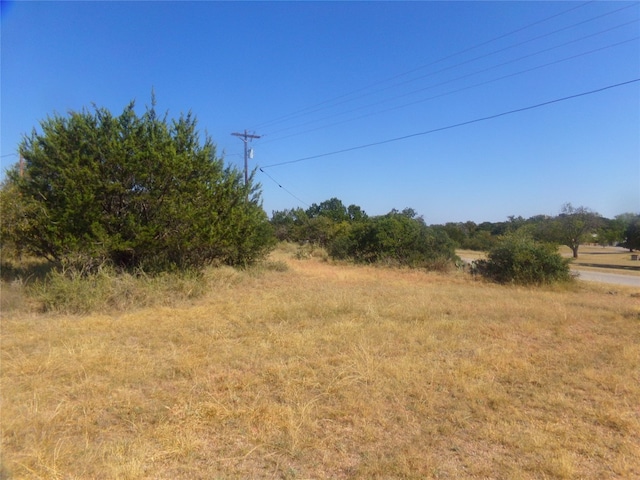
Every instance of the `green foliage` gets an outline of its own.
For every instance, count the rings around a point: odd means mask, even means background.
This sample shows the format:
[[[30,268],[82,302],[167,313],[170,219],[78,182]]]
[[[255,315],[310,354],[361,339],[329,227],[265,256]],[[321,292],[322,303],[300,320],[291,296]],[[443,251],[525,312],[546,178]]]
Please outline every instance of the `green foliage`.
[[[274,230],[276,236],[279,241],[300,242],[307,241],[309,224],[309,217],[303,209],[299,208],[290,210],[274,211],[272,214],[271,224]]]
[[[624,242],[621,244],[626,248],[627,248],[631,251],[635,250],[640,249],[640,215],[638,215],[631,219],[630,219],[624,231]]]
[[[415,267],[436,268],[442,268],[443,264],[451,263],[455,258],[455,246],[444,230],[426,226],[422,218],[415,218],[415,213],[406,209],[402,212],[393,211],[386,215],[372,218],[366,221],[355,224],[340,233],[330,247],[330,254],[335,258],[342,259],[349,258],[358,262],[373,263],[383,263]]]
[[[347,207],[347,213],[349,218],[348,218],[350,222],[356,222],[367,221],[368,217],[365,211],[361,209],[362,208],[358,206],[353,204]]]
[[[481,251],[488,251],[496,242],[497,236],[503,233],[506,229],[505,223],[500,223],[494,224],[487,222],[477,226],[474,222],[469,221],[464,223],[447,223],[442,227],[450,238],[453,240],[458,248]]]
[[[327,249],[335,240],[350,224],[367,220],[367,215],[359,206],[351,205],[346,208],[339,199],[333,198],[319,204],[313,204],[308,210],[295,209],[272,212],[271,224],[278,240],[302,243],[310,243]]]
[[[594,242],[596,239],[595,235],[602,224],[602,216],[586,207],[573,207],[569,202],[562,207],[560,215],[550,219],[546,219],[537,224],[536,231],[536,238],[544,241],[556,243],[567,246],[572,250],[574,258],[578,258],[579,246],[584,243]]]
[[[19,191],[16,185],[10,181],[5,180],[0,187],[0,212],[1,216],[0,229],[0,248],[2,252],[2,261],[12,258],[18,258],[22,256],[24,250],[24,246],[21,240],[30,231],[30,224],[28,219],[37,213],[37,204],[24,198]],[[13,174],[10,170],[9,175]]]
[[[117,118],[105,109],[94,107],[93,111],[72,112],[66,117],[56,115],[41,122],[42,133],[34,131],[21,142],[20,151],[25,160],[25,175],[20,177],[15,171],[9,173],[8,197],[15,198],[14,189],[19,193],[18,206],[10,206],[21,222],[13,221],[1,237],[22,246],[28,252],[63,265],[76,265],[79,269],[92,271],[106,263],[127,270],[141,268],[151,271],[194,268],[211,263],[238,265],[251,264],[264,256],[274,243],[271,226],[261,206],[258,187],[253,185],[253,178],[245,185],[239,170],[225,166],[222,159],[216,157],[215,146],[207,136],[201,143],[195,121],[190,113],[170,122],[157,116],[153,106],[141,116],[136,115],[132,101]]]
[[[437,269],[449,268],[455,258],[455,245],[443,228],[428,227],[414,209],[406,208],[401,211],[393,210],[385,216],[370,217],[358,206],[350,204],[347,208],[337,197],[318,204],[313,204],[306,212],[299,209],[273,212],[271,222],[280,240],[294,241],[303,244],[298,253],[299,258],[305,258],[317,247],[327,251],[331,258],[341,260],[350,260],[366,263],[380,263]]]
[[[309,218],[325,217],[334,222],[339,222],[349,220],[349,213],[347,207],[345,207],[341,200],[334,197],[319,204],[312,204],[310,208],[305,212]]]
[[[530,236],[521,232],[507,233],[500,238],[499,243],[489,251],[487,260],[481,260],[476,262],[477,271],[483,276],[491,280],[501,283],[532,284],[546,284],[570,280],[569,260],[564,258],[558,253],[556,245],[536,241]]]
[[[487,251],[491,249],[496,243],[498,236],[492,235],[489,231],[485,230],[478,230],[462,244],[462,248],[479,251]]]
[[[616,245],[624,241],[626,224],[622,220],[617,218],[613,219],[605,219],[603,218],[600,226],[597,231],[596,239],[598,244],[604,246]]]

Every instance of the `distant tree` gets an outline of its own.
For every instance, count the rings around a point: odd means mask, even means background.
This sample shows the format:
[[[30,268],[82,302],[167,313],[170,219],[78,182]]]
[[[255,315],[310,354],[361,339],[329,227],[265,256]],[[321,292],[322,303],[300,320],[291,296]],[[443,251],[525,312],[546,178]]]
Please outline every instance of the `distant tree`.
[[[491,249],[496,243],[499,235],[493,235],[487,230],[482,230],[478,229],[469,239],[468,237],[463,244],[463,248],[478,251],[487,251]]]
[[[506,224],[505,228],[505,232],[513,232],[524,226],[527,223],[525,219],[521,216],[515,217],[517,216],[512,215],[507,217],[508,218],[508,222]]]
[[[283,241],[299,242],[306,239],[306,232],[309,222],[309,218],[304,210],[300,208],[272,212],[271,223],[275,231],[275,234],[278,240]]]
[[[422,216],[420,216],[416,210],[410,207],[407,207],[402,210],[399,214],[411,219],[415,219],[421,222],[422,223],[424,223],[424,220]],[[395,209],[393,212],[396,213]]]
[[[313,244],[334,251],[334,258],[342,258],[346,254],[341,246],[346,244],[352,224],[367,221],[368,217],[361,207],[353,204],[346,208],[342,201],[336,198],[332,198],[318,204],[314,203],[307,210],[297,209],[272,212],[271,223],[279,240]]]
[[[360,208],[362,207],[352,204],[347,207],[347,214],[349,218],[349,221],[354,222],[364,221],[368,219],[368,217],[365,211]]]
[[[442,228],[455,243],[458,248],[480,251],[488,251],[496,242],[498,237],[505,229],[505,223],[498,223],[484,222],[478,225],[471,221],[463,223],[447,223]]]
[[[386,215],[370,218],[366,221],[354,224],[348,232],[337,237],[335,242],[331,245],[330,253],[337,258],[350,258],[358,262],[373,263],[388,263],[416,267],[439,268],[443,265],[451,263],[455,258],[455,245],[442,228],[427,227],[421,217],[416,216],[415,211],[406,209],[401,212],[394,210]]]
[[[352,223],[365,221],[369,218],[364,211],[358,205],[350,205],[346,208],[340,199],[333,198],[318,204],[314,204],[305,211],[299,208],[295,209],[272,212],[271,223],[278,239],[282,241],[309,242],[326,248],[338,235],[343,235]]]
[[[593,235],[596,233],[602,222],[602,216],[586,207],[573,207],[571,203],[567,203],[562,206],[561,212],[558,216],[548,220],[540,222],[537,231],[537,235],[546,241],[557,243],[567,246],[572,250],[573,258],[578,258],[578,252],[580,245],[594,241]]]
[[[596,238],[599,245],[603,246],[616,245],[624,241],[624,235],[626,224],[617,219],[609,219],[603,218],[601,220],[601,224],[597,231]]]
[[[85,269],[104,261],[125,269],[140,268],[151,270],[198,267],[211,261],[235,265],[251,263],[262,257],[271,247],[273,234],[260,202],[259,186],[253,184],[253,178],[245,185],[241,171],[225,166],[210,138],[200,141],[195,119],[190,113],[172,121],[157,116],[153,97],[152,106],[141,116],[136,115],[132,101],[119,116],[113,116],[107,109],[94,107],[93,111],[72,112],[67,116],[54,115],[41,122],[41,134],[35,130],[23,139],[19,148],[25,162],[24,176],[10,171],[8,178],[19,194],[25,209],[23,220],[28,227],[13,230],[17,241],[32,254],[62,263],[76,262]]]
[[[465,232],[459,223],[449,222],[442,227],[451,240],[455,243],[458,248],[462,248],[462,245],[466,242],[467,237]]]
[[[345,221],[349,220],[349,215],[348,210],[339,199],[334,197],[319,204],[313,204],[306,211],[308,217],[313,218],[323,216],[335,222]]]
[[[498,236],[504,234],[507,230],[507,222],[483,222],[477,226],[478,231],[486,232],[493,236]]]
[[[627,225],[636,220],[638,216],[640,216],[638,213],[627,212],[615,216],[614,218],[616,221],[621,223],[626,228]]]
[[[627,248],[631,251],[640,249],[640,215],[637,215],[636,217],[630,220],[624,232],[624,241],[622,245]]]
[[[540,230],[540,225],[549,225],[553,217],[546,215],[535,215],[526,219],[524,226],[523,224],[520,228],[524,227],[528,227],[532,231],[536,231]]]
[[[335,236],[336,225],[343,223],[341,222],[333,221],[329,216],[321,215],[309,219],[305,227],[304,234],[304,240],[310,243],[326,248]]]

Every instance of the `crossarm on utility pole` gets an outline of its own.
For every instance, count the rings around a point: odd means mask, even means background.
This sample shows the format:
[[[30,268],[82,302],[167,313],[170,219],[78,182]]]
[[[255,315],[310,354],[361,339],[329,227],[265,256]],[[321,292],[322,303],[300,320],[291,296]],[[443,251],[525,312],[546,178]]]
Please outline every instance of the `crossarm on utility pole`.
[[[262,137],[254,134],[249,134],[245,128],[244,133],[232,133],[233,136],[237,136],[243,141],[244,145],[244,177],[245,185],[247,185],[248,181],[248,142],[253,139],[258,139]]]

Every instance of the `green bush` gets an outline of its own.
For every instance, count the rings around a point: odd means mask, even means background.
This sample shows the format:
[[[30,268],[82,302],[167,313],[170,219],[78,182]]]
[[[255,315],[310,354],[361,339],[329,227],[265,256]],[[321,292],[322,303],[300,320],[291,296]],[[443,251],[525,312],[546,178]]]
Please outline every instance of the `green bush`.
[[[516,232],[502,236],[497,245],[489,251],[487,260],[480,260],[476,262],[477,272],[486,278],[501,283],[532,284],[545,284],[569,281],[571,277],[569,269],[570,260],[562,257],[558,252],[556,245],[538,242],[528,235]]]
[[[41,132],[34,131],[23,139],[19,148],[24,160],[24,173],[11,169],[0,196],[3,211],[8,215],[0,230],[0,244],[18,246],[27,253],[50,260],[58,265],[94,273],[106,264],[130,273],[139,269],[151,272],[198,268],[208,264],[249,265],[261,260],[275,243],[273,230],[262,207],[258,186],[253,185],[253,175],[245,185],[241,171],[224,165],[211,139],[200,140],[195,119],[190,113],[172,121],[157,116],[154,106],[138,117],[131,102],[118,117],[101,108],[72,112],[67,116],[54,115],[41,123]]]
[[[386,215],[372,218],[356,223],[336,237],[329,247],[330,254],[337,259],[352,259],[357,262],[368,263],[375,263],[441,270],[452,264],[455,257],[455,245],[442,228],[428,227],[420,218],[416,218],[411,208],[401,212],[393,211]]]

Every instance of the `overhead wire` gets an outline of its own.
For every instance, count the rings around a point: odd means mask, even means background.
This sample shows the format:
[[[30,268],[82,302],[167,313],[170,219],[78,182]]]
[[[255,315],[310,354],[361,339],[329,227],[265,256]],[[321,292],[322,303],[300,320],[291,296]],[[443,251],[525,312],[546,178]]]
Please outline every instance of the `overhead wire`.
[[[311,110],[330,103],[369,89],[426,68],[479,48],[527,29],[583,7],[594,2],[591,0],[536,21],[472,46],[463,49],[438,59],[393,76],[373,83],[366,86],[321,102],[263,123],[257,125],[254,129],[264,129],[264,127],[292,119],[298,116],[316,112],[318,110]]]
[[[593,21],[629,8],[636,5],[628,5],[525,40],[447,67],[372,91],[355,96],[355,94],[369,90],[374,87],[411,74],[448,59],[477,48],[580,8],[592,2],[588,2],[577,6],[455,53],[440,59],[348,93],[297,111],[261,125],[274,125],[338,106],[435,75],[505,51]],[[296,163],[403,140],[418,136],[434,133],[521,112],[588,95],[640,81],[639,78],[540,103],[434,129],[320,154],[262,166],[258,169],[281,189],[300,202],[308,206],[308,204],[284,187],[264,169]],[[307,125],[368,108],[412,95],[439,86],[466,78],[583,40],[638,22],[636,19],[554,46],[442,82],[367,105],[302,124]],[[426,98],[396,106],[385,110],[372,112],[353,118],[286,136],[260,142],[267,143],[323,128],[394,110],[443,96],[448,95],[559,63],[627,43],[639,39],[634,38],[611,44],[523,70]],[[262,135],[267,136],[302,126],[298,125]]]
[[[450,95],[505,79],[531,72],[546,67],[588,55],[638,40],[640,36],[636,36],[625,40],[566,57],[522,70],[445,92],[425,98],[381,110],[376,111],[339,121],[294,133],[280,137],[276,140],[280,140],[354,121],[364,118],[385,113]],[[352,113],[373,106],[375,106],[413,94],[475,75],[479,74],[515,61],[530,57],[540,52],[539,52],[491,67],[487,68],[427,87],[394,97],[390,99],[361,107],[351,110],[344,113]],[[627,23],[637,23],[639,20],[635,20]],[[323,119],[329,119],[334,117],[324,117]],[[263,143],[269,143],[268,140]]]
[[[298,197],[290,191],[281,185],[279,181],[278,181],[274,178],[268,173],[263,170],[263,168],[259,167],[258,166],[259,171],[265,175],[271,180],[280,188],[294,198],[300,202],[308,207],[310,206],[309,204]]]
[[[639,21],[635,19],[598,32],[575,39],[519,57],[450,79],[375,102],[360,106],[352,109],[305,122],[294,126],[285,128],[271,134],[272,135],[315,123],[380,105],[395,100],[451,83],[483,73],[547,52],[623,27]],[[511,74],[500,76],[493,80],[476,84],[472,86],[456,90],[454,92],[465,90],[470,88],[531,71],[547,66],[556,64],[620,45],[638,39],[634,36],[633,38],[570,56]],[[269,139],[262,143],[268,143],[324,128],[339,124],[346,123],[341,121],[336,123],[327,124],[320,127],[292,134]],[[396,108],[381,110],[364,116],[369,116],[373,114],[382,113],[425,101],[426,99],[408,103]],[[437,95],[428,99],[437,98],[444,95]],[[351,120],[359,119],[363,117],[356,117]]]
[[[348,152],[372,147],[408,139],[413,137],[422,136],[442,131],[456,128],[501,117],[561,102],[580,97],[586,96],[631,84],[640,81],[640,77],[630,80],[588,91],[547,101],[532,105],[499,113],[442,127],[384,140],[361,145],[325,153],[272,164],[261,167],[261,170],[278,166],[287,165]]]
[[[622,11],[635,5],[628,5],[617,9],[606,12],[555,30],[534,37],[472,58],[416,77],[350,98],[345,99],[331,105],[316,109],[297,116],[300,117],[348,103],[388,90],[436,75],[497,54],[570,29]],[[309,121],[263,134],[263,136],[272,137],[280,133],[331,118],[387,102],[403,96],[408,96],[431,87],[426,87],[397,96],[389,98],[350,110],[329,115],[322,118]],[[611,31],[637,21],[632,20],[627,22],[557,45],[481,70],[477,73],[509,64],[544,52],[549,51]],[[448,83],[476,74],[476,72],[436,84],[436,86]],[[261,142],[268,143],[290,137],[290,135],[273,138]],[[419,67],[409,72],[410,73],[424,68]],[[441,62],[439,61],[432,62],[429,66]],[[407,75],[405,73],[392,78]],[[496,38],[501,38],[509,34],[506,34]],[[444,58],[449,59],[452,55]],[[467,51],[476,47],[464,50]],[[369,89],[365,87],[363,90]]]

